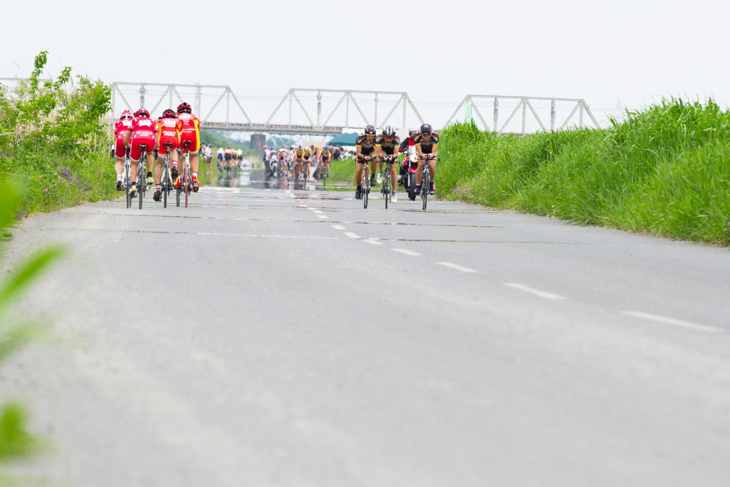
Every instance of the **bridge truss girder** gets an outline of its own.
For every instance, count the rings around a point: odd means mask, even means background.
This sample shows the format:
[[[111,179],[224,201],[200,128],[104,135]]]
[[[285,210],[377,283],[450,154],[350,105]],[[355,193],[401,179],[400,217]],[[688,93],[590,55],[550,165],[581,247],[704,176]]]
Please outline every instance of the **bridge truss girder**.
[[[116,82],[111,84],[112,92],[112,107],[113,113],[117,114],[117,96],[119,96],[126,107],[131,110],[136,110],[130,105],[119,86],[129,86],[138,87],[139,98],[140,102],[139,107],[147,108],[146,99],[146,86],[165,87],[165,90],[159,98],[153,108],[149,109],[151,113],[155,113],[165,99],[169,97],[168,107],[174,108],[174,104],[185,102],[177,88],[191,88],[195,89],[193,108],[194,113],[202,114],[202,96],[203,90],[216,92],[220,91],[220,95],[210,109],[207,115],[200,120],[205,123],[223,99],[226,99],[226,124],[230,122],[231,112],[231,99],[247,121],[252,123],[248,115],[238,99],[229,86],[222,85],[178,84],[144,83]]]
[[[269,125],[285,102],[289,101],[288,121],[285,125],[293,128],[293,107],[295,101],[308,121],[312,130],[325,128],[344,102],[345,106],[345,127],[350,127],[350,106],[352,105],[360,116],[365,125],[371,124],[377,127],[386,125],[398,107],[402,107],[402,123],[401,127],[405,128],[408,106],[414,112],[420,122],[423,123],[423,119],[412,100],[406,92],[355,90],[312,89],[293,88],[289,90],[276,107],[265,124]],[[337,94],[342,95],[329,115],[322,121],[322,93]],[[316,123],[298,95],[303,93],[317,93],[317,102]],[[373,96],[374,113],[372,119],[368,118],[357,99],[353,95],[369,95]],[[395,103],[382,121],[378,121],[378,111],[383,102],[380,96],[397,97]]]
[[[574,107],[568,116],[559,127],[558,131],[566,128],[578,111],[579,113],[579,126],[584,127],[584,115],[587,114],[594,127],[600,129],[600,125],[594,116],[589,107],[583,99],[556,98],[546,97],[531,97],[488,95],[466,95],[444,126],[445,127],[452,123],[461,109],[470,105],[484,126],[485,130],[499,134],[503,134],[514,117],[521,111],[521,135],[525,135],[528,118],[528,110],[543,132],[548,130],[543,123],[533,105],[531,101],[550,101],[550,131],[554,131],[556,126],[556,102],[576,103]],[[493,99],[493,128],[490,128],[474,100]],[[499,110],[500,100],[520,100],[500,129],[499,122]]]

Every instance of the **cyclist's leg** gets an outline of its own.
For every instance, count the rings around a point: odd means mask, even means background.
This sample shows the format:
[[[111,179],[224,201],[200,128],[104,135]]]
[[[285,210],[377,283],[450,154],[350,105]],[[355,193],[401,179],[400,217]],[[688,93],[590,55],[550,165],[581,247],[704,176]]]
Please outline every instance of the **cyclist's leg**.
[[[418,162],[418,164],[416,172],[416,187],[420,187],[421,182],[423,174],[423,170],[425,165],[425,159],[423,159],[419,157]]]
[[[398,180],[397,175],[397,171],[396,167],[398,163],[397,162],[397,156],[393,156],[393,160],[389,162],[389,168],[391,175],[391,181],[392,191],[394,194],[397,190],[397,182]]]
[[[364,165],[363,162],[358,161],[356,164],[356,168],[355,183],[357,187],[361,187],[362,176],[363,170]]]

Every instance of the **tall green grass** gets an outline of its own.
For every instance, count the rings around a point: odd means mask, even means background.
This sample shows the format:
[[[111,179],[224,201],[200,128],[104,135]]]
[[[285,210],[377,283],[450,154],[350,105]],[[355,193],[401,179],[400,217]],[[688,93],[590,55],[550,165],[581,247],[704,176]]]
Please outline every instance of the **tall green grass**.
[[[605,130],[580,129],[536,134],[524,137],[496,135],[479,131],[474,125],[455,125],[443,131],[438,174],[439,190],[443,197],[556,217],[584,224],[603,225],[632,231],[725,245],[730,244],[730,114],[712,101],[689,103],[677,99],[667,101],[642,111],[628,112],[624,122],[612,121],[612,127]]]

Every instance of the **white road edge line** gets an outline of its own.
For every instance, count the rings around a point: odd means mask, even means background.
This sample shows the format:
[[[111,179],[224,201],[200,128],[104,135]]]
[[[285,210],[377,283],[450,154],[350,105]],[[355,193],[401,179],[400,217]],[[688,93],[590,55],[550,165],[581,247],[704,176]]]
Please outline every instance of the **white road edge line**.
[[[344,232],[345,236],[352,239],[360,239],[361,237],[356,234],[352,232]]]
[[[529,293],[542,298],[556,300],[561,300],[566,299],[565,297],[555,294],[533,288],[517,283],[505,283],[505,286],[509,287]]]
[[[716,333],[720,333],[724,331],[722,329],[700,324],[690,322],[641,312],[633,311],[622,311],[621,314],[628,316],[639,318],[659,323],[682,327],[705,332]]]
[[[373,239],[365,239],[364,242],[374,245],[383,245],[383,243],[377,240]]]
[[[392,250],[403,254],[409,256],[413,256],[413,257],[417,256],[421,256],[422,254],[410,250],[397,248],[393,248]]]
[[[439,265],[465,273],[477,273],[478,271],[473,269],[461,266],[453,263],[445,262],[436,262],[437,265]]]
[[[346,229],[344,226],[340,225],[332,225],[332,228],[337,230],[341,230],[342,231]]]

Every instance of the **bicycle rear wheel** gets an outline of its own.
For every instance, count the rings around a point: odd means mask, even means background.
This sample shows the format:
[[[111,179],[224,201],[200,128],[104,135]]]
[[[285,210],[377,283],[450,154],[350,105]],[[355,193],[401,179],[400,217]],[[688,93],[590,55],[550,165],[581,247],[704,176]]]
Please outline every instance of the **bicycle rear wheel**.
[[[124,175],[123,182],[124,182],[126,197],[126,207],[129,208],[131,207],[130,186],[130,180],[129,167],[125,162]]]
[[[146,175],[145,168],[141,163],[138,171],[137,184],[137,188],[138,206],[140,210],[143,208],[143,203],[144,191],[146,184]]]
[[[189,172],[188,167],[184,167],[184,179],[183,183],[184,185],[185,201],[185,205],[186,209],[188,207],[189,193]]]

